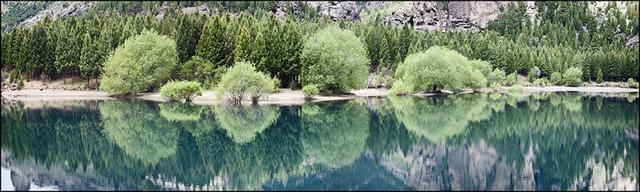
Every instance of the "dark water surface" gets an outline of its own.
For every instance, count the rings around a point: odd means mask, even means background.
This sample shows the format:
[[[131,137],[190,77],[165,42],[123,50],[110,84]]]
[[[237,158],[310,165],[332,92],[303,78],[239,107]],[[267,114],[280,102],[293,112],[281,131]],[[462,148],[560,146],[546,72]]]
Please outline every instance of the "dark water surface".
[[[2,185],[19,190],[42,187],[64,190],[190,189],[339,190],[529,190],[557,189],[594,190],[599,189],[638,190],[638,150],[639,99],[637,94],[613,97],[587,96],[577,93],[547,93],[530,95],[476,94],[444,97],[418,98],[361,99],[344,102],[325,102],[300,106],[190,106],[182,104],[161,104],[137,101],[86,101],[34,103],[3,102],[1,115]]]

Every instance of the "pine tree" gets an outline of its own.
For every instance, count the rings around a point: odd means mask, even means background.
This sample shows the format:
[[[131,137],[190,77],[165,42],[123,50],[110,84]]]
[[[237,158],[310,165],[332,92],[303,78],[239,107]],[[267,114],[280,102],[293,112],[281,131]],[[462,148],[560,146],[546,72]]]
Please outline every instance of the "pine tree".
[[[246,61],[250,61],[252,52],[254,39],[253,40],[251,32],[247,29],[247,25],[243,24],[244,25],[240,25],[240,28],[239,33],[236,39],[236,46],[234,50],[235,62]]]

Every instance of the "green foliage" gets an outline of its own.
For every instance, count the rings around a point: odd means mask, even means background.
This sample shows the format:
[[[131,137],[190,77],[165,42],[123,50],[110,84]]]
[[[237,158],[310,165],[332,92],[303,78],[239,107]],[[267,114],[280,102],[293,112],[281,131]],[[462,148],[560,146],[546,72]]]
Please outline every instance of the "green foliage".
[[[219,85],[218,83],[219,94],[223,95],[226,101],[236,104],[241,104],[242,100],[247,96],[251,98],[253,103],[256,104],[259,98],[266,94],[273,92],[276,89],[274,80],[261,72],[256,71],[252,64],[247,62],[237,62],[234,66],[227,70],[222,76]]]
[[[194,81],[170,81],[164,85],[160,89],[160,95],[172,101],[184,100],[189,103],[195,96],[202,96],[202,91],[199,83]]]
[[[535,79],[532,84],[535,86],[539,86],[543,87],[549,85],[550,83],[548,79],[546,78],[537,78],[539,79]]]
[[[391,95],[404,95],[411,94],[413,91],[413,89],[411,85],[404,82],[405,81],[399,80],[394,83],[393,87],[389,90],[388,94]]]
[[[437,46],[433,46],[426,51],[408,55],[405,61],[397,69],[395,77],[412,86],[413,91],[431,92],[443,89],[449,89],[457,91],[465,87],[476,88],[480,88],[485,86],[487,81],[482,72],[471,65],[467,58],[455,51]]]
[[[550,77],[550,83],[553,85],[561,85],[562,83],[562,73],[558,72],[553,72]]]
[[[517,74],[515,72],[513,73],[512,73],[507,76],[506,75],[505,84],[507,86],[512,86],[518,84]]]
[[[639,83],[634,80],[633,78],[629,78],[627,81],[627,84],[629,88],[637,88],[639,87]]]
[[[318,95],[319,93],[319,91],[316,85],[312,84],[308,85],[307,85],[302,88],[303,96],[304,94],[305,98],[310,98],[315,95]]]
[[[596,75],[596,82],[598,83],[602,83],[603,81],[603,76],[602,69],[598,69]]]
[[[21,22],[30,17],[36,15],[39,11],[47,7],[48,2],[10,2],[13,4],[8,4],[6,8],[7,11],[5,12],[5,6],[3,3],[3,10],[1,22],[1,28],[3,32],[5,29]]]
[[[471,60],[470,63],[472,67],[480,71],[484,76],[488,76],[491,71],[491,66],[489,62],[481,60],[477,60]]]
[[[521,93],[525,91],[524,89],[525,88],[520,85],[514,85],[507,88],[507,93],[512,93],[510,94],[517,93]]]
[[[493,89],[491,90],[497,91],[503,86],[499,83],[495,82],[494,82],[490,84],[490,87]]]
[[[503,70],[496,68],[487,76],[488,83],[491,84],[495,83],[501,86],[505,84],[506,76],[505,72]]]
[[[366,56],[366,51],[362,43],[351,31],[340,29],[335,26],[331,25],[317,32],[306,41],[301,55],[302,63],[302,69],[301,80],[303,85],[316,84],[321,93],[340,93],[364,87],[367,76],[367,66],[368,60]]]
[[[580,68],[574,67],[573,67],[566,69],[563,75],[563,81],[565,85],[574,87],[579,86],[582,84],[582,71]]]
[[[533,81],[539,77],[541,72],[539,68],[536,66],[532,67],[534,68],[529,69],[527,76],[527,80],[530,82],[535,82]]]
[[[175,46],[175,42],[168,37],[159,35],[155,31],[149,30],[144,30],[140,35],[130,38],[121,46],[117,48],[115,52],[107,61],[104,66],[103,79],[99,88],[113,94],[137,93],[149,90],[154,87],[161,85],[168,79],[171,72],[175,67],[177,59]]]
[[[374,77],[374,79],[372,83],[374,88],[375,86],[376,88],[381,86],[387,88],[391,87],[393,83],[394,80],[392,75],[392,71],[391,71],[385,67],[384,67],[378,71]]]
[[[257,70],[281,80],[283,87],[298,88],[304,76],[301,57],[304,42],[309,40],[312,35],[332,22],[325,18],[315,18],[315,10],[304,3],[296,14],[289,8],[287,15],[293,16],[280,20],[266,13],[274,6],[273,2],[180,2],[168,3],[171,8],[165,11],[163,19],[154,19],[157,9],[164,4],[156,2],[102,2],[91,7],[86,16],[52,20],[47,17],[31,28],[17,28],[5,27],[6,22],[17,13],[28,15],[34,14],[37,9],[10,8],[2,15],[5,32],[2,36],[2,70],[18,71],[27,79],[56,79],[67,76],[99,77],[104,69],[102,64],[115,48],[123,44],[125,40],[140,33],[145,28],[154,30],[175,40],[178,63],[183,63],[196,54],[212,64],[211,68],[193,71],[203,74],[219,71],[232,65],[236,61],[248,61],[254,64]],[[626,12],[622,12],[613,5],[604,10],[588,11],[588,2],[539,2],[535,24],[526,14],[526,6],[521,3],[513,3],[503,11],[499,19],[488,23],[488,29],[478,33],[452,32],[423,32],[414,30],[409,26],[396,28],[369,14],[363,20],[352,22],[342,21],[338,24],[345,30],[351,30],[363,42],[369,71],[379,73],[385,70],[395,71],[398,64],[405,60],[408,54],[422,51],[431,46],[443,46],[457,51],[470,59],[491,62],[490,66],[504,71],[525,74],[535,67],[539,68],[542,76],[563,71],[570,67],[581,67],[584,80],[598,79],[602,70],[602,80],[623,81],[629,78],[638,79],[639,47],[625,46],[625,37],[632,36],[638,32],[637,2],[630,3]],[[180,8],[187,6],[198,6],[203,3],[221,12],[210,17],[200,14],[185,15],[179,13]],[[47,3],[18,3],[9,5],[32,6],[38,7]],[[375,79],[376,85],[392,79],[385,75]],[[209,82],[199,81],[208,87],[216,84],[215,77]],[[172,78],[179,79],[180,68],[173,71]],[[486,76],[491,71],[475,67]],[[604,18],[602,22],[595,22],[599,14]],[[84,42],[87,33],[90,41]]]
[[[179,66],[179,70],[177,75],[179,79],[184,80],[195,81],[199,82],[205,86],[206,88],[215,86],[219,82],[220,78],[224,73],[226,69],[223,67],[219,67],[215,68],[211,63],[197,56],[193,56],[190,60]]]

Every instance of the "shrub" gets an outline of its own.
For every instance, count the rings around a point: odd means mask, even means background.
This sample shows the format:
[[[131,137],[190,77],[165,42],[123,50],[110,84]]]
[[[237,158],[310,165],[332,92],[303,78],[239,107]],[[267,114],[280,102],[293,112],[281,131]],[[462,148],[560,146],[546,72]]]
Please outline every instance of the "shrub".
[[[562,74],[559,72],[553,72],[550,77],[550,83],[554,85],[558,85],[562,84]]]
[[[603,74],[602,69],[598,69],[596,75],[596,82],[598,83],[602,83],[603,81]]]
[[[534,66],[534,67],[530,69],[527,76],[527,80],[530,82],[536,81],[534,80],[537,78],[538,78],[541,72],[539,68],[536,66]]]
[[[498,83],[496,82],[492,82],[494,83],[491,83],[490,87],[491,87],[493,91],[498,91],[501,87],[502,86]]]
[[[171,101],[181,100],[183,99],[187,102],[191,101],[196,95],[201,97],[202,93],[200,83],[193,81],[170,81],[160,88],[160,95],[167,98]]]
[[[535,86],[545,86],[549,85],[549,80],[546,79],[548,78],[538,78],[540,79],[535,79],[532,84]]]
[[[370,62],[366,56],[367,53],[362,42],[350,31],[341,29],[335,26],[331,25],[317,32],[306,41],[301,55],[302,65],[301,81],[303,85],[316,84],[320,92],[326,93],[345,92],[351,89],[356,89],[364,87],[367,79],[368,70],[367,64]]]
[[[401,81],[396,81],[393,86],[389,91],[388,94],[391,95],[405,95],[409,94],[413,92],[411,85],[408,84],[403,81],[399,80]]]
[[[225,67],[214,67],[213,64],[208,61],[197,56],[193,56],[190,60],[181,65],[177,74],[178,78],[182,80],[197,81],[201,83],[205,88],[217,84],[221,76],[225,71]]]
[[[499,85],[504,85],[506,78],[505,73],[503,70],[496,68],[492,72],[491,71],[487,77],[488,83],[491,84],[496,83]]]
[[[392,86],[394,80],[391,74],[391,70],[390,72],[386,67],[384,67],[376,73],[373,83],[374,87],[379,87],[381,86],[387,88],[391,87],[391,84]]]
[[[566,69],[563,75],[563,82],[568,86],[574,86],[572,87],[580,86],[582,82],[582,70],[579,68],[575,67],[571,67],[571,68]]]
[[[472,67],[479,70],[484,76],[488,76],[491,71],[491,66],[489,63],[489,62],[481,60],[471,60],[470,63]]]
[[[475,91],[477,91],[481,88],[486,87],[487,83],[487,80],[485,76],[478,70],[474,68],[470,68],[469,70],[464,70],[462,71],[463,75],[463,82],[465,86],[466,87],[471,88]]]
[[[505,83],[505,85],[510,86],[516,85],[518,83],[517,78],[517,74],[514,72],[510,74],[511,75],[506,76]]]
[[[319,94],[319,91],[316,85],[312,84],[308,85],[307,85],[302,88],[302,91],[305,97],[306,98],[310,98],[315,95]]]
[[[236,104],[241,104],[242,100],[247,96],[249,96],[254,104],[256,104],[259,98],[265,94],[275,91],[275,81],[263,73],[256,71],[255,67],[251,63],[245,62],[236,62],[233,67],[227,70],[222,76],[219,85],[218,83],[219,94],[223,94],[226,101]]]
[[[639,88],[639,83],[634,80],[633,78],[629,78],[627,81],[628,87],[631,88]]]
[[[520,93],[524,92],[524,87],[523,87],[520,85],[515,85],[513,86],[512,86],[507,89],[507,93]]]
[[[412,91],[416,91],[433,92],[441,89],[460,90],[465,87],[478,88],[483,87],[486,83],[486,79],[482,72],[471,65],[467,58],[460,54],[456,51],[438,46],[434,46],[425,51],[420,52],[408,55],[404,62],[398,66],[395,77],[410,86]]]
[[[162,85],[169,77],[177,62],[176,43],[167,36],[163,36],[152,30],[144,29],[141,34],[127,39],[123,45],[117,48],[104,64],[103,79],[99,88],[113,94],[124,94],[128,93],[133,94],[140,92],[146,91],[156,86]]]

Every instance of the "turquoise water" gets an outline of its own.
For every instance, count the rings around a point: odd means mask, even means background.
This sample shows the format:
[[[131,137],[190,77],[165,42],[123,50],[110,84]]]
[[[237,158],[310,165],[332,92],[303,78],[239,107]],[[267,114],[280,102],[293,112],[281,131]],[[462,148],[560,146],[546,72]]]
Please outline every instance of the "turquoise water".
[[[607,189],[630,190],[638,189],[638,132],[639,112],[637,94],[614,97],[588,96],[577,93],[547,93],[531,95],[478,94],[427,98],[372,98],[338,102],[324,102],[299,106],[194,106],[182,104],[161,104],[138,101],[63,101],[37,104],[3,101],[1,135],[3,184],[21,190],[42,186],[65,190],[190,189],[323,190],[482,190],[570,189],[583,190]]]

